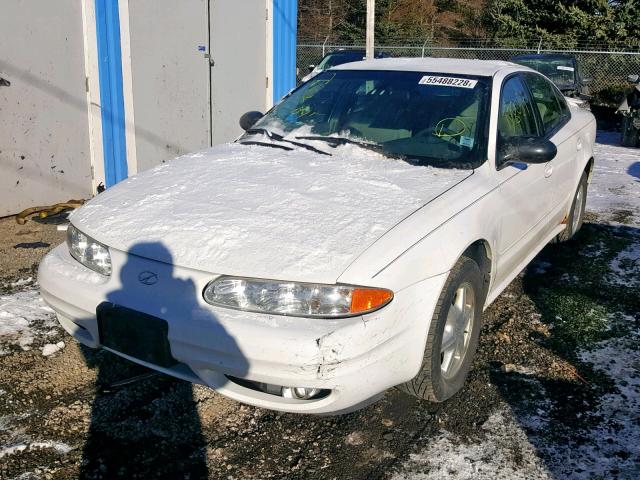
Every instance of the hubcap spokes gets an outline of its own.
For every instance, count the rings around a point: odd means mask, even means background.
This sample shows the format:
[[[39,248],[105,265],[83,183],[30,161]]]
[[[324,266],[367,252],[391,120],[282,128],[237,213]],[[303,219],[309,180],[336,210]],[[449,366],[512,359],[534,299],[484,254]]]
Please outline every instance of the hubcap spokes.
[[[459,371],[467,352],[474,324],[475,310],[475,297],[472,285],[468,283],[463,283],[457,289],[448,312],[442,339],[440,356],[441,360],[441,373],[444,378],[453,378]]]

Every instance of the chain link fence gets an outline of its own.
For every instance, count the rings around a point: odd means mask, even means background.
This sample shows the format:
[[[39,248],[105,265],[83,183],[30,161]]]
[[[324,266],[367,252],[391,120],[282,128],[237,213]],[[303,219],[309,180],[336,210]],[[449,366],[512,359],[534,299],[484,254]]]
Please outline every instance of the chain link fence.
[[[571,50],[506,47],[487,47],[478,45],[466,46],[445,46],[422,43],[424,44],[382,45],[376,46],[376,52],[382,52],[391,57],[441,57],[492,60],[508,60],[515,55],[537,53],[559,53],[575,55],[582,76],[592,78],[592,83],[588,86],[593,97],[590,103],[616,107],[624,90],[628,88],[627,76],[631,74],[640,74],[640,52],[622,51],[609,51],[590,49],[577,49]],[[317,65],[325,54],[340,49],[360,49],[364,51],[364,45],[329,44],[300,42],[297,47],[298,80],[308,73],[310,65]]]

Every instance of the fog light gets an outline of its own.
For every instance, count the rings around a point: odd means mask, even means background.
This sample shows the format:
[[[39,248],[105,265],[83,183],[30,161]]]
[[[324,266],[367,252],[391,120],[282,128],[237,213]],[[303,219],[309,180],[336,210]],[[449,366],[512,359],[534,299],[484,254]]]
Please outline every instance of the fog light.
[[[297,387],[282,387],[282,391],[281,393],[282,397],[287,398],[303,400],[311,399],[319,393],[320,393],[320,389],[315,388]]]

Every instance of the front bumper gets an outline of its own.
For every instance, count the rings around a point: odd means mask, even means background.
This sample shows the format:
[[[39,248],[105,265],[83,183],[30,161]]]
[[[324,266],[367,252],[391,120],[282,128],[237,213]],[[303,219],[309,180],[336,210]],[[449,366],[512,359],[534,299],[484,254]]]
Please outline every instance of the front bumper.
[[[62,326],[81,343],[95,348],[100,346],[95,309],[104,300],[168,320],[171,354],[181,363],[169,369],[146,363],[118,352],[113,352],[130,360],[183,379],[207,385],[224,395],[244,403],[281,411],[322,414],[347,412],[364,405],[376,398],[388,388],[413,378],[421,365],[427,330],[446,274],[428,279],[396,292],[393,301],[381,310],[368,315],[344,319],[314,319],[250,313],[210,306],[202,298],[203,288],[216,276],[209,273],[151,260],[111,249],[113,273],[107,278],[84,267],[69,255],[66,245],[61,245],[48,254],[40,264],[38,278],[43,298],[55,311]],[[248,388],[230,380],[228,376],[269,384],[329,389],[332,393],[320,399],[304,400],[287,399]],[[145,285],[137,280],[140,272],[154,272],[159,279],[155,285]]]

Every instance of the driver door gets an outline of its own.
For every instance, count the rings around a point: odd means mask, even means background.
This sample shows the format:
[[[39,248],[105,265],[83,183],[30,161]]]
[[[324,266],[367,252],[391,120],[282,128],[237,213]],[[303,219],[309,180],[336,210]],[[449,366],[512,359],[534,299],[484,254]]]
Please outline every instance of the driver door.
[[[498,253],[496,273],[496,284],[500,283],[512,274],[513,270],[526,259],[532,248],[540,241],[552,203],[551,184],[548,172],[549,164],[528,164],[513,162],[500,164],[500,150],[504,145],[504,141],[519,136],[539,136],[541,132],[529,91],[521,76],[517,74],[505,79],[501,91],[497,133],[496,169],[499,185],[497,192],[499,197],[499,218]]]

